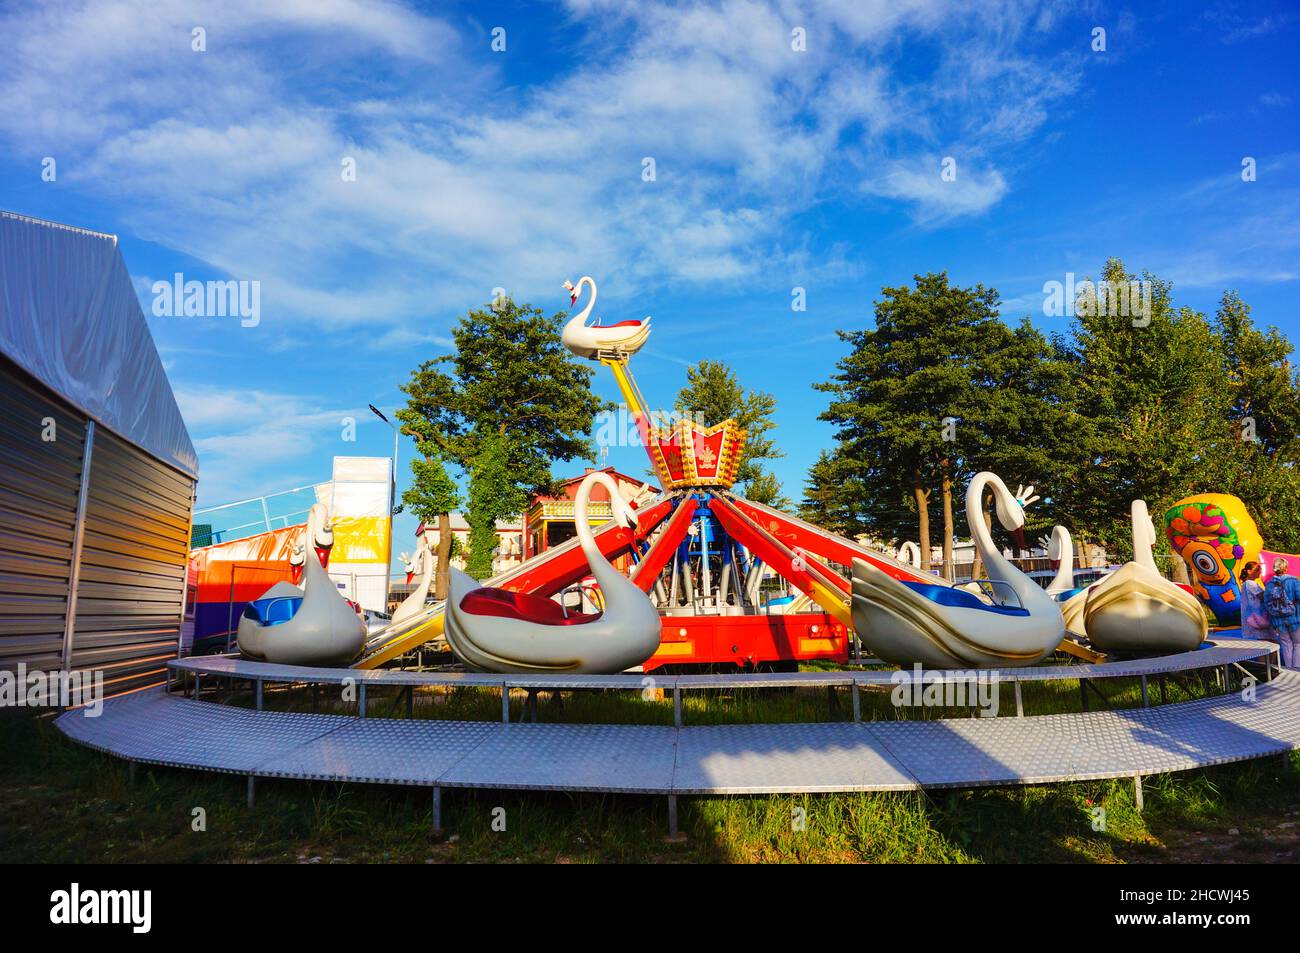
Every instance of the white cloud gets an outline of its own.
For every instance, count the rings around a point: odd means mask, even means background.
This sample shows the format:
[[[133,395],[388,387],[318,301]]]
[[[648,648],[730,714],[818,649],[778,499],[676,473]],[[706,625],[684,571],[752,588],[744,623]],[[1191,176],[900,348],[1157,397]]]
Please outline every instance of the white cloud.
[[[863,190],[871,194],[913,202],[918,210],[918,218],[922,223],[931,224],[962,216],[984,212],[999,201],[1006,194],[1008,187],[1002,175],[996,170],[969,169],[962,160],[957,160],[955,178],[947,180],[941,177],[942,159],[938,156],[930,156],[921,162],[893,163],[878,174],[862,183]]]
[[[579,269],[608,277],[609,292],[659,280],[740,286],[805,265],[808,254],[781,239],[791,218],[865,180],[869,193],[905,204],[921,222],[934,223],[987,210],[1007,194],[1008,180],[990,153],[1039,129],[1072,89],[1079,63],[1036,49],[1033,11],[1056,8],[1012,0],[973,10],[954,0],[836,0],[799,12],[781,0],[697,2],[668,7],[617,0],[573,0],[555,32],[577,48],[572,68],[524,90],[508,86],[467,52],[484,27],[457,26],[389,0],[187,5],[88,0],[9,14],[0,24],[14,52],[0,64],[0,131],[15,149],[56,155],[67,183],[118,202],[125,228],[238,278],[261,281],[266,326],[284,333],[291,322],[341,329],[373,325],[446,337],[438,323],[505,286],[518,298],[560,308],[559,280]],[[957,148],[968,163],[956,183],[944,183],[925,166],[940,149]],[[938,55],[921,71],[906,52],[913,39]],[[190,29],[206,28],[208,52],[191,52]],[[807,53],[789,46],[795,25],[807,30]],[[356,159],[356,182],[341,180],[344,156]],[[641,181],[645,156],[655,158],[657,181]]]
[[[346,417],[354,420],[357,426],[369,424],[372,418],[365,408],[331,408],[295,394],[249,389],[209,386],[176,388],[175,395],[201,461],[201,486],[204,506],[264,493],[271,479],[277,488],[287,488],[295,482],[320,480],[323,475],[306,473],[286,476],[286,467],[293,467],[336,444],[335,453],[347,453],[352,445],[342,441]]]

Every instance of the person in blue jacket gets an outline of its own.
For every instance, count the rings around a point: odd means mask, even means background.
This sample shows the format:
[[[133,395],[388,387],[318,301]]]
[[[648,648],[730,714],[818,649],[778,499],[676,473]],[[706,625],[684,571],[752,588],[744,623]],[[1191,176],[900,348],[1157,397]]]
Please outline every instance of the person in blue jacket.
[[[1268,581],[1265,592],[1265,604],[1270,624],[1276,634],[1280,647],[1282,666],[1289,668],[1300,668],[1300,580],[1289,574],[1287,559],[1278,556],[1273,565],[1274,574]]]

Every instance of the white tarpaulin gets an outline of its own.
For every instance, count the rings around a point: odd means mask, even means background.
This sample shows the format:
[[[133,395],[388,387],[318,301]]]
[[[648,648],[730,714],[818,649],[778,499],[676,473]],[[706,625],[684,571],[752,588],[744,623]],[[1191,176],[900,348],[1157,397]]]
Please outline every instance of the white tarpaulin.
[[[0,211],[0,351],[84,413],[154,456],[196,478],[198,474],[197,457],[114,237],[44,222]]]

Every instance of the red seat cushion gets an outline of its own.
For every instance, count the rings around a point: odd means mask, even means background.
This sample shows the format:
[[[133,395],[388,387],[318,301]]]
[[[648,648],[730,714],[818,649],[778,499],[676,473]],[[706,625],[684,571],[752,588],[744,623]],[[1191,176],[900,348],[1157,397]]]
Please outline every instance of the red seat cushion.
[[[551,599],[541,596],[486,587],[471,591],[461,600],[460,610],[473,615],[509,618],[536,624],[558,626],[580,624],[593,621],[600,617],[600,613],[590,614],[570,612],[565,616],[563,608]]]

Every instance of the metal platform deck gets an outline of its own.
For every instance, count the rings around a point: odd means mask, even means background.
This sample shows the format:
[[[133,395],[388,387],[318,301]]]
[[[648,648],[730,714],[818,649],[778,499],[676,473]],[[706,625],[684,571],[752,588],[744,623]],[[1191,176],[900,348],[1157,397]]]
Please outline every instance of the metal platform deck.
[[[265,777],[417,785],[429,787],[591,791],[677,795],[906,790],[928,788],[1041,783],[1150,775],[1278,754],[1300,747],[1300,673],[1288,671],[1258,686],[1253,702],[1236,693],[1154,708],[1016,718],[680,727],[633,725],[536,724],[359,718],[353,716],[260,711],[202,702],[155,690],[108,700],[98,718],[73,709],[55,722],[72,741],[136,762]]]
[[[357,689],[358,713],[365,717],[367,688],[478,687],[502,693],[502,721],[510,721],[509,692],[518,690],[530,693],[529,714],[536,717],[535,694],[547,690],[594,690],[661,691],[672,694],[676,727],[683,727],[682,692],[735,689],[848,688],[851,694],[855,722],[860,708],[859,691],[864,688],[888,689],[899,682],[900,670],[852,670],[761,674],[665,675],[626,674],[610,675],[555,674],[527,676],[454,672],[418,672],[299,667],[258,662],[231,656],[201,656],[170,661],[168,667],[187,689],[192,678],[196,689],[205,677],[248,682],[254,686],[257,708],[261,707],[263,684],[350,685]],[[1147,699],[1148,679],[1195,670],[1219,670],[1248,663],[1264,664],[1266,679],[1274,670],[1277,647],[1274,643],[1238,640],[1227,640],[1198,650],[1159,657],[1107,663],[1054,664],[980,671],[979,677],[995,681],[1000,695],[1003,684],[1012,687],[1017,714],[1024,714],[1021,683],[1075,679],[1082,683],[1114,678],[1139,678],[1143,699]],[[932,670],[923,673],[926,680],[968,681],[973,672]],[[1219,676],[1226,683],[1226,673]]]

